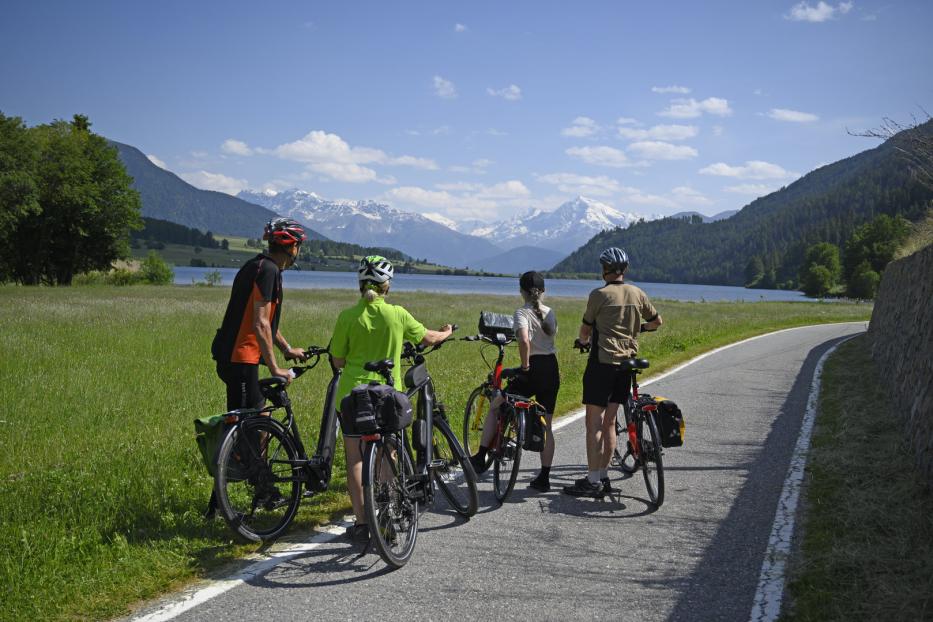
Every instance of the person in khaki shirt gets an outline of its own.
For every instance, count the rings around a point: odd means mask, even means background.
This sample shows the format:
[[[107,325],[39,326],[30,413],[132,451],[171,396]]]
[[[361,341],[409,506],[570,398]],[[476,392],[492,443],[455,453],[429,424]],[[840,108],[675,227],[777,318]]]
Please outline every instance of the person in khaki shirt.
[[[601,497],[611,490],[608,468],[616,442],[615,418],[619,407],[628,398],[631,388],[632,372],[621,367],[621,361],[636,356],[638,349],[637,335],[644,330],[654,330],[662,324],[662,319],[644,292],[639,288],[624,282],[624,274],[629,264],[628,256],[622,248],[610,247],[599,256],[605,285],[590,292],[580,328],[578,342],[592,346],[583,379],[583,401],[586,412],[586,445],[588,475],[563,488],[565,493],[575,496]]]

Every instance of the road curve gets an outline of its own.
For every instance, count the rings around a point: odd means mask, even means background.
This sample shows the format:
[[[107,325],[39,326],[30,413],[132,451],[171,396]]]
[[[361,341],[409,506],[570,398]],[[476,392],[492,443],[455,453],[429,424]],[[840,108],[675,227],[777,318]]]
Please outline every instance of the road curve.
[[[625,479],[617,470],[611,474],[620,496],[602,501],[571,498],[558,491],[586,471],[582,420],[578,419],[556,431],[557,450],[550,494],[537,494],[525,486],[538,467],[537,455],[527,454],[518,485],[505,506],[495,507],[488,473],[480,483],[480,514],[465,523],[442,505],[424,515],[415,556],[404,569],[390,573],[374,552],[365,553],[342,539],[324,535],[317,545],[246,573],[233,583],[218,583],[154,605],[136,615],[149,620],[240,620],[389,619],[684,620],[748,620],[778,500],[801,424],[816,363],[822,354],[841,339],[866,330],[866,322],[801,327],[759,337],[715,352],[653,382],[644,382],[642,391],[675,399],[686,415],[686,446],[665,450],[666,500],[657,512],[647,503],[642,475]],[[579,380],[566,382],[561,391],[580,392]]]

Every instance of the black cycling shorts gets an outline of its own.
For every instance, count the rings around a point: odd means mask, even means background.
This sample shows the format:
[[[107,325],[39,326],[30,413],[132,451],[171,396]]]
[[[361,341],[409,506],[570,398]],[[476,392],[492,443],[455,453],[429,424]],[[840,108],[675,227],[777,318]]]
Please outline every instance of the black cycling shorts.
[[[583,404],[605,407],[610,403],[625,404],[631,390],[633,372],[616,365],[601,363],[591,357],[587,363],[583,378]]]
[[[534,355],[529,358],[530,367],[529,371],[509,380],[506,392],[534,398],[549,414],[554,414],[560,383],[560,379],[557,358],[553,353],[547,355]]]
[[[265,401],[260,389],[257,364],[231,363],[217,362],[217,374],[226,385],[228,411],[243,408],[259,408],[263,406]]]

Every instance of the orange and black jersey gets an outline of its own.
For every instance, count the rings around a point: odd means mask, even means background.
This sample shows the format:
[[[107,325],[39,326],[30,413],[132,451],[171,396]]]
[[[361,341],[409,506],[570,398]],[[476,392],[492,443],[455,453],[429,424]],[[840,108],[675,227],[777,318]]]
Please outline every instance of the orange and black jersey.
[[[281,272],[276,264],[266,255],[260,254],[246,262],[236,275],[232,286],[231,295],[221,327],[217,332],[211,347],[213,358],[219,362],[257,364],[261,361],[261,353],[254,325],[254,306],[257,301],[271,302],[271,327],[273,339],[278,329],[282,299],[282,281]]]

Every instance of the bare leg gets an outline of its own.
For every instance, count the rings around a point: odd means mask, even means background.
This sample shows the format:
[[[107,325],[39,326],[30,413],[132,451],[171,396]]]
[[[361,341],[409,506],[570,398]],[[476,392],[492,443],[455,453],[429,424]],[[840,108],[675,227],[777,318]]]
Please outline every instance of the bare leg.
[[[344,444],[346,457],[347,473],[347,486],[351,501],[352,508],[358,524],[362,524],[366,523],[363,501],[362,480],[362,458],[360,450],[361,439],[357,438],[348,438],[344,437]]]
[[[618,404],[610,403],[605,411],[602,419],[600,457],[599,469],[607,469],[610,463],[616,443],[615,416],[618,409]]]
[[[504,401],[501,396],[497,396],[490,404],[490,408],[485,418],[483,430],[480,445],[484,447],[488,448],[492,442],[496,431],[497,419],[492,413],[497,412],[499,407]]]
[[[586,440],[587,462],[589,471],[597,471],[603,467],[600,466],[601,462],[603,439],[603,416],[605,412],[604,408],[600,406],[587,404],[585,407],[586,411],[585,417],[586,423]]]
[[[541,467],[550,467],[552,464],[555,448],[555,444],[552,431],[552,419],[553,415],[550,413],[545,413],[545,418],[547,430],[545,445],[541,454]]]

